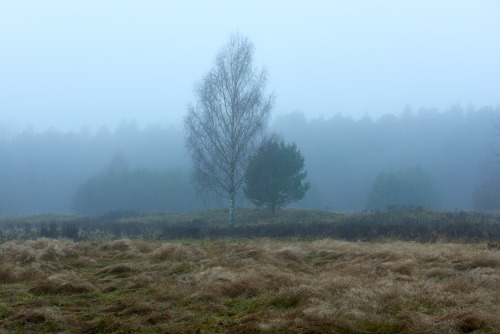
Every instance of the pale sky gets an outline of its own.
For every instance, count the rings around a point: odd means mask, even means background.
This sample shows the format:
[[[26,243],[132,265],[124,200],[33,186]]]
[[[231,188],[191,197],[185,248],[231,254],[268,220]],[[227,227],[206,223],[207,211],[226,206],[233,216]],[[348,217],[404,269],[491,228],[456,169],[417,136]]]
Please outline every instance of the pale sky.
[[[321,117],[329,118],[338,113],[358,119],[366,114],[375,118],[387,113],[399,114],[408,103],[414,109],[421,107],[444,109],[454,104],[481,106],[500,106],[500,0],[441,0],[251,1],[243,3],[236,1],[96,0],[0,0],[0,127],[1,131],[19,130],[29,125],[41,131],[51,127],[66,131],[78,131],[84,127],[97,128],[104,124],[112,127],[124,120],[136,120],[141,126],[160,123],[181,126],[187,104],[194,101],[193,87],[210,69],[217,53],[227,42],[231,33],[237,32],[248,37],[255,45],[256,66],[266,68],[269,75],[269,90],[276,93],[275,115],[299,111],[312,118]]]

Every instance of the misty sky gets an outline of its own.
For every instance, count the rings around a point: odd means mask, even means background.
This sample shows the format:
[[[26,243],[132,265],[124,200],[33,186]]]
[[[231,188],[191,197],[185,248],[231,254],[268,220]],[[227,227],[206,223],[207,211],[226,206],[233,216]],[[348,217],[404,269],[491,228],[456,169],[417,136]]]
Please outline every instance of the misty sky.
[[[443,109],[455,104],[480,106],[500,104],[500,1],[419,0],[355,1],[253,1],[242,4],[235,1],[93,0],[2,0],[0,4],[0,127],[5,131],[19,130],[29,125],[38,130],[54,127],[63,130],[78,130],[86,126],[116,125],[122,120],[136,120],[140,125],[173,123],[180,126],[188,103],[194,101],[193,88],[209,70],[217,53],[227,42],[231,33],[240,32],[255,44],[256,66],[266,66],[269,74],[269,88],[277,94],[276,115],[302,110],[309,117],[330,117],[338,113],[358,118],[366,114],[375,117],[388,113],[400,113],[407,103],[415,109],[422,107]]]

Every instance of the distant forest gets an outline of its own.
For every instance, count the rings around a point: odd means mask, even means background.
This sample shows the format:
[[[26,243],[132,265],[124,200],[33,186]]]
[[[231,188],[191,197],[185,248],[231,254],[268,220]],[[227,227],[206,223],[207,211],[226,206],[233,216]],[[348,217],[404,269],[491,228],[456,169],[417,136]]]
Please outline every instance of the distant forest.
[[[426,206],[441,210],[500,209],[500,174],[495,151],[500,152],[500,142],[496,142],[500,129],[500,107],[464,108],[457,105],[442,111],[431,109],[412,110],[408,107],[399,115],[386,115],[376,119],[365,117],[358,120],[340,115],[327,119],[320,118],[308,120],[299,112],[275,117],[269,130],[282,135],[287,142],[295,142],[303,155],[311,187],[305,198],[291,206],[349,212],[357,212],[367,209],[368,196],[377,176],[413,169],[424,171],[430,177],[435,194]],[[95,213],[112,210],[160,211],[188,211],[228,205],[209,194],[199,195],[190,180],[191,163],[185,150],[183,130],[173,126],[149,126],[141,129],[136,123],[123,121],[113,132],[104,126],[96,131],[83,130],[79,133],[65,133],[55,130],[37,133],[30,129],[8,136],[5,132],[0,137],[0,215],[10,215],[44,213]],[[252,206],[241,194],[236,206]]]

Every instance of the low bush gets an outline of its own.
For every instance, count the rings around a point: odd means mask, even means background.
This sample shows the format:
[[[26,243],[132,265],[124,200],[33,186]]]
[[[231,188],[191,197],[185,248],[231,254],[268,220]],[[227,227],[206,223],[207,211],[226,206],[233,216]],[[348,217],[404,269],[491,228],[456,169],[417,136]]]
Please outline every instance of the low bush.
[[[163,240],[221,238],[302,238],[306,239],[329,238],[349,240],[369,240],[392,239],[425,242],[435,242],[439,240],[488,241],[500,241],[500,219],[498,215],[473,212],[440,212],[414,208],[389,212],[365,212],[350,214],[344,214],[312,210],[280,209],[275,217],[267,209],[251,208],[239,208],[236,226],[232,228],[228,226],[225,209],[215,209],[190,213],[158,213],[114,212],[91,216],[60,216],[4,217],[0,219],[1,242],[18,239],[35,239],[47,236],[47,227],[50,223],[50,235],[73,240],[120,239],[113,248],[119,249],[128,247],[124,240],[137,238]]]

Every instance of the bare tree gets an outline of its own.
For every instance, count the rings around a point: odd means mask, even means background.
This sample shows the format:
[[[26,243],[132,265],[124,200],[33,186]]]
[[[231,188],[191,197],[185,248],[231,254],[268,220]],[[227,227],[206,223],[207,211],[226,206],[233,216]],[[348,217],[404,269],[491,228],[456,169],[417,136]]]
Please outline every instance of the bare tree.
[[[259,136],[265,128],[269,119],[274,100],[274,94],[266,96],[265,91],[267,76],[265,70],[257,71],[253,64],[253,45],[247,38],[240,35],[232,35],[229,42],[217,55],[214,66],[195,89],[196,105],[189,105],[185,123],[187,134],[186,144],[193,161],[195,179],[202,188],[213,190],[217,194],[230,200],[229,221],[230,225],[234,227],[234,215],[235,197],[244,180],[245,171],[249,158],[253,153]]]

